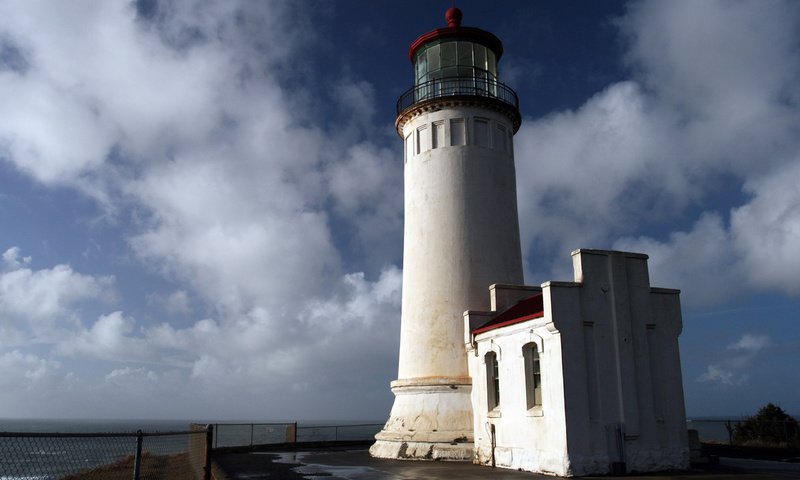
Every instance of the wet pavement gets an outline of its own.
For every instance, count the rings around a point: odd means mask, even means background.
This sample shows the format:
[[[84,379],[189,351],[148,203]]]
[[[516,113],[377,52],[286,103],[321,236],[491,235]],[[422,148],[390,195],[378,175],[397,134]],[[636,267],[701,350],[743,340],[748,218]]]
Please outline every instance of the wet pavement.
[[[269,452],[224,454],[215,456],[215,461],[231,480],[259,480],[263,479],[300,480],[415,480],[419,479],[440,480],[476,480],[480,479],[515,480],[549,479],[558,478],[533,473],[486,467],[464,462],[404,461],[371,458],[366,448],[341,448],[286,452]],[[752,460],[721,458],[720,465],[696,467],[689,471],[617,477],[603,476],[581,477],[585,479],[612,479],[617,478],[630,480],[641,479],[686,479],[719,480],[732,478],[749,480],[784,479],[800,479],[800,464]]]

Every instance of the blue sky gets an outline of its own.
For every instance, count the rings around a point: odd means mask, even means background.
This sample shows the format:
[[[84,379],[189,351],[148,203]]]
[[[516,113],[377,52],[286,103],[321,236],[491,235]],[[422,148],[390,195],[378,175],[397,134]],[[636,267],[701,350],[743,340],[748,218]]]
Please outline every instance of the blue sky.
[[[452,1],[247,2],[241,1],[40,2],[0,0],[0,355],[0,417],[167,418],[220,419],[385,419],[393,399],[387,383],[396,377],[402,266],[402,145],[393,128],[395,101],[413,80],[406,48],[419,34],[444,25],[443,13]],[[680,340],[687,412],[694,416],[747,414],[770,401],[800,413],[798,355],[800,348],[800,62],[797,58],[800,6],[793,1],[493,2],[459,1],[465,24],[490,30],[505,42],[499,75],[519,93],[524,124],[514,139],[526,283],[572,279],[570,252],[577,248],[613,248],[649,253],[652,285],[681,289],[685,328]]]

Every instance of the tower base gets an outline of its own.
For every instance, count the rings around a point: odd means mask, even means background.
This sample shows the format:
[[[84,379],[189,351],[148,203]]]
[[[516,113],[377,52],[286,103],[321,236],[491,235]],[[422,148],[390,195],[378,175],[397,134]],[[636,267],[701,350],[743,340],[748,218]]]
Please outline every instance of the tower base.
[[[432,460],[471,461],[473,457],[473,432],[471,396],[471,379],[467,377],[452,378],[438,377],[415,378],[392,381],[391,388],[396,397],[390,416],[382,431],[375,435],[377,441],[370,449],[370,454],[375,457],[384,458],[418,460]]]

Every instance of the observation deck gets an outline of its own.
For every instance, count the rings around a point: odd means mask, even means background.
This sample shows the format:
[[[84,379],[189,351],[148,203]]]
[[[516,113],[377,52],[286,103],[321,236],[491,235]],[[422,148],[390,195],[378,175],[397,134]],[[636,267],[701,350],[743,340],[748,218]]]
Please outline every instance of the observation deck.
[[[398,130],[413,113],[418,110],[422,111],[434,108],[436,104],[445,103],[475,104],[503,111],[512,121],[514,132],[518,130],[521,124],[521,119],[518,96],[512,88],[494,79],[471,77],[462,77],[456,76],[431,80],[415,85],[403,93],[399,98],[396,105]]]

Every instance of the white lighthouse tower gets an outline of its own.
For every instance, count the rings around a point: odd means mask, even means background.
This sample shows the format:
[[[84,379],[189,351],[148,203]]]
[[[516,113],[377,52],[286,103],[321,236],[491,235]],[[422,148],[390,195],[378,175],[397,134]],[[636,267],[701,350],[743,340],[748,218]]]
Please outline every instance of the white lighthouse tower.
[[[404,141],[405,218],[402,311],[398,379],[390,384],[396,398],[389,419],[369,452],[374,456],[389,458],[472,459],[473,444],[472,386],[464,346],[464,311],[491,309],[486,293],[489,284],[523,284],[523,278],[517,210],[513,139],[521,120],[516,92],[498,81],[497,64],[503,52],[501,41],[495,35],[477,28],[461,26],[462,12],[452,7],[445,14],[448,26],[422,35],[413,42],[408,53],[414,68],[414,86],[398,99],[396,129]]]

